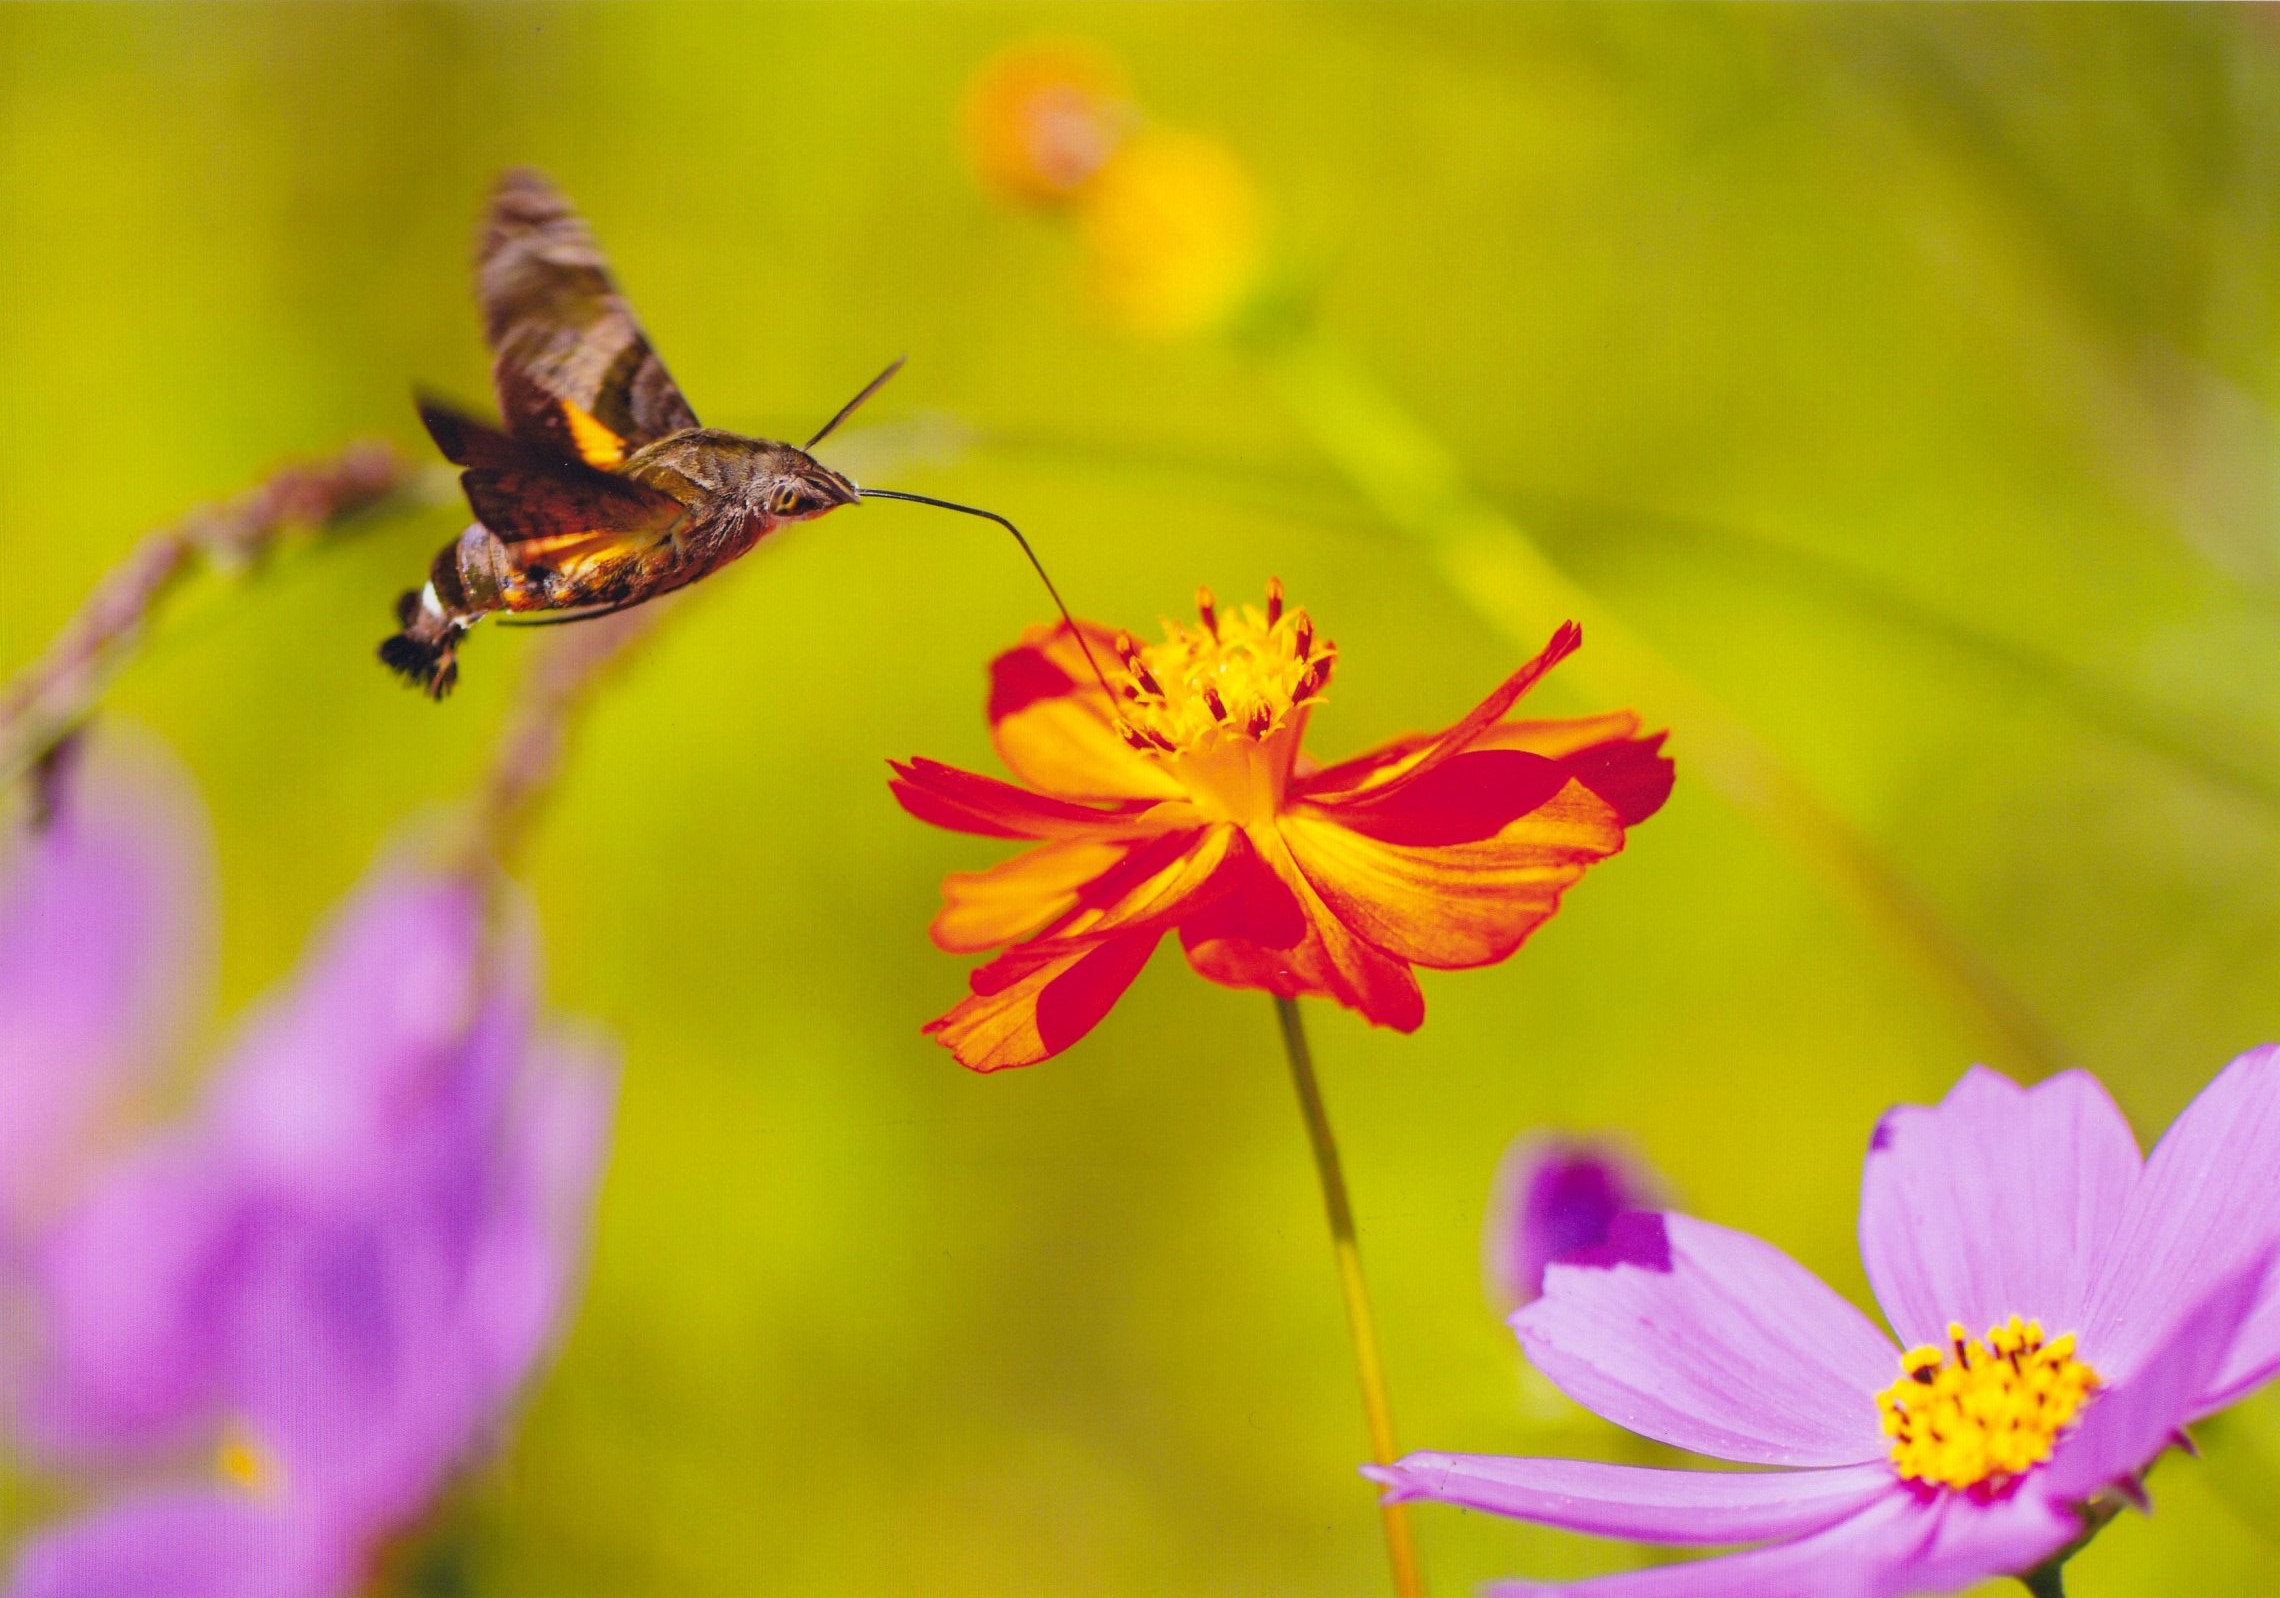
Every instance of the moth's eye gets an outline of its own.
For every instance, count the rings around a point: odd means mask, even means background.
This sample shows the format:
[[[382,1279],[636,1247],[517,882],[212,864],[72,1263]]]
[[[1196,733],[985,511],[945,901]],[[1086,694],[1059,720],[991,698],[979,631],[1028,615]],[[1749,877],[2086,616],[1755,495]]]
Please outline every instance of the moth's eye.
[[[772,514],[786,516],[794,514],[800,509],[802,496],[797,486],[786,484],[775,489],[771,497],[770,508]]]

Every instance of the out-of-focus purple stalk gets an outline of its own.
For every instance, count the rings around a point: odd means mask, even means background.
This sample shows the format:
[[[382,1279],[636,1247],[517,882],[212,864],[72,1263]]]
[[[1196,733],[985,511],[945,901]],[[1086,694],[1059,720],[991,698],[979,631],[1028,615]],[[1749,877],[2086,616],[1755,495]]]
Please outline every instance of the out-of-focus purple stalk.
[[[174,591],[201,569],[233,574],[251,569],[298,533],[327,534],[409,492],[419,476],[388,444],[365,440],[318,461],[285,467],[254,488],[218,505],[204,507],[144,537],[105,577],[43,655],[0,691],[0,784],[11,781],[39,761],[81,722],[109,676]]]

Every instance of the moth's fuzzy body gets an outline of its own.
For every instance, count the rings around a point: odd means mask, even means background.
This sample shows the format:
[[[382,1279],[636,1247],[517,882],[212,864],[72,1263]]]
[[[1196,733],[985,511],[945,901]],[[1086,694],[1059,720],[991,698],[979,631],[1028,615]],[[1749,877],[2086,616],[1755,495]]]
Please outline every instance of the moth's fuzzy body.
[[[541,175],[522,170],[505,174],[494,193],[478,260],[478,283],[505,432],[432,402],[422,402],[422,417],[443,454],[457,465],[476,521],[435,556],[425,585],[398,600],[399,631],[380,645],[380,659],[434,699],[445,697],[457,679],[456,648],[474,623],[491,612],[592,614],[642,603],[698,580],[742,555],[773,530],[858,501],[857,487],[798,446],[701,427],[608,276],[606,265],[585,226]]]

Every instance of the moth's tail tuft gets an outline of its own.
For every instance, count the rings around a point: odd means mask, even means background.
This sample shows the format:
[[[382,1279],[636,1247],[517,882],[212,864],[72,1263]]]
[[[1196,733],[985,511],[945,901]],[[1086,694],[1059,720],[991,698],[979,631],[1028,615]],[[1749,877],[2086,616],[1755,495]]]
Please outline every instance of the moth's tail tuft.
[[[456,637],[441,643],[424,641],[407,630],[385,639],[379,646],[379,659],[432,699],[440,701],[448,695],[457,680]]]
[[[450,692],[457,679],[456,648],[467,627],[466,620],[448,615],[435,597],[432,583],[424,590],[406,590],[397,601],[396,614],[401,631],[380,643],[379,659],[432,699],[440,701]]]

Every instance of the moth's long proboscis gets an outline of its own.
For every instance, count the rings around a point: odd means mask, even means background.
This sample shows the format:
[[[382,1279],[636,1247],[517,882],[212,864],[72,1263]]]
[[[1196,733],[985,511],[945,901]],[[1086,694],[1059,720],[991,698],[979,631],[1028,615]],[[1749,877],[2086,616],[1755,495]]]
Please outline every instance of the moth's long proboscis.
[[[982,508],[915,493],[867,488],[859,488],[860,497],[898,500],[930,506],[989,520],[1004,528],[1014,539],[1035,571],[1079,646],[1098,684],[1113,707],[1115,698],[1081,628],[1030,543],[1016,525],[1002,515]]]

